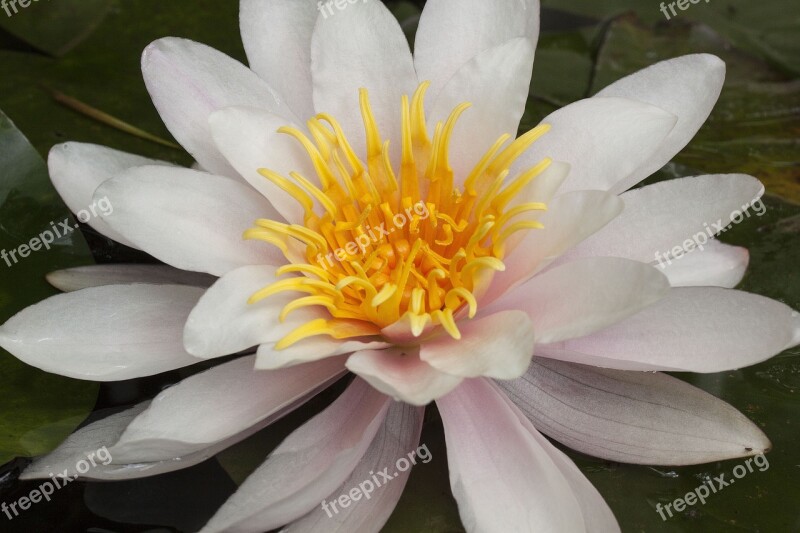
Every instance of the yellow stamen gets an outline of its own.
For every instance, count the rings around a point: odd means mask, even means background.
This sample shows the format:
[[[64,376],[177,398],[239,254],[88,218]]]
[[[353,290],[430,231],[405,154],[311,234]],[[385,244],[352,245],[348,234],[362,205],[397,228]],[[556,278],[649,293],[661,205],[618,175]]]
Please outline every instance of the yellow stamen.
[[[511,167],[530,146],[550,128],[544,124],[512,141],[510,135],[502,135],[467,175],[456,175],[451,165],[450,146],[459,118],[471,107],[467,102],[456,107],[444,122],[435,123],[431,141],[425,117],[424,98],[429,82],[422,83],[411,98],[404,96],[400,103],[399,167],[393,167],[388,139],[382,139],[366,89],[359,90],[359,104],[364,125],[366,157],[362,160],[353,149],[338,121],[323,113],[306,122],[310,136],[291,126],[278,131],[294,138],[307,153],[315,169],[315,180],[290,171],[289,179],[265,168],[258,171],[296,200],[305,210],[304,225],[262,220],[245,233],[245,238],[261,240],[279,247],[291,263],[278,269],[277,276],[294,276],[278,280],[249,297],[252,304],[279,293],[294,292],[306,294],[290,301],[279,314],[281,322],[296,310],[313,306],[324,307],[332,318],[314,320],[295,329],[276,344],[278,350],[313,336],[327,335],[337,339],[379,336],[382,329],[403,320],[417,337],[430,327],[438,327],[457,340],[461,337],[455,316],[473,318],[478,311],[480,298],[496,272],[504,271],[503,257],[509,241],[519,232],[541,227],[532,217],[533,212],[547,209],[545,204],[521,195],[531,182],[553,163],[548,159],[509,178]]]

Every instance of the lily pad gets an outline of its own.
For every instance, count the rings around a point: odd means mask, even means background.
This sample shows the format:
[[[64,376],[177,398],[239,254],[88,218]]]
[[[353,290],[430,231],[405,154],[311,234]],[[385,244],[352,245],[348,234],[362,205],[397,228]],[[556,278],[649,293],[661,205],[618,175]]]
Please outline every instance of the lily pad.
[[[789,75],[800,75],[800,42],[797,38],[797,26],[800,15],[800,4],[794,0],[770,0],[766,2],[754,2],[750,0],[718,0],[702,2],[679,2],[686,7],[681,9],[674,0],[663,2],[645,2],[629,0],[543,0],[543,5],[568,11],[577,14],[602,18],[612,18],[628,12],[635,12],[641,20],[652,26],[658,23],[663,27],[686,21],[703,22],[712,27],[737,47],[764,60]],[[665,4],[666,15],[661,10],[661,4]],[[673,9],[668,6],[674,4]]]
[[[786,80],[784,75],[763,61],[735,48],[711,27],[679,21],[654,31],[642,23],[636,16],[628,15],[614,20],[610,25],[598,57],[592,92],[596,92],[616,80],[657,61],[690,53],[704,52],[719,55],[727,64],[726,82],[719,100],[707,122],[688,146],[676,156],[675,162],[694,168],[704,173],[744,173],[754,175],[763,181],[769,192],[800,204],[800,164],[797,159],[800,143],[797,132],[800,127],[800,80]]]
[[[45,0],[21,0],[17,2],[8,2],[3,4],[4,11],[0,11],[0,27],[25,43],[52,56],[62,56],[81,42],[96,29],[113,5],[112,0],[59,0],[55,1]]]
[[[0,156],[4,170],[0,186],[0,248],[7,255],[0,263],[0,321],[4,321],[22,308],[55,293],[44,280],[44,275],[52,269],[92,263],[92,257],[80,233],[74,232],[52,244],[51,250],[32,251],[28,257],[19,256],[19,247],[50,228],[50,223],[65,221],[71,227],[76,227],[75,222],[50,185],[44,161],[4,113],[0,112]],[[98,385],[46,373],[21,362],[0,349],[0,395],[3,399],[3,408],[0,412],[0,465],[16,456],[32,456],[48,452],[62,441],[91,411],[97,397]]]

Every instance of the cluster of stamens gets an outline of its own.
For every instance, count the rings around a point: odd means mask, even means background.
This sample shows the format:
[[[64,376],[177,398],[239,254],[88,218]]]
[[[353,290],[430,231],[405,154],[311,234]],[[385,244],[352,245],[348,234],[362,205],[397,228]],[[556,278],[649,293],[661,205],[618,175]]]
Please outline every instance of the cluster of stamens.
[[[430,327],[440,326],[455,339],[461,338],[456,319],[464,314],[472,318],[478,310],[478,300],[490,283],[495,272],[504,270],[503,258],[520,231],[543,227],[530,214],[547,208],[540,202],[519,202],[518,194],[552,163],[548,158],[506,183],[512,165],[529,146],[550,128],[543,124],[509,143],[511,135],[503,135],[483,156],[459,188],[454,183],[454,174],[449,162],[449,145],[457,120],[470,104],[459,104],[444,123],[437,122],[432,141],[428,135],[423,102],[428,83],[422,83],[409,103],[408,95],[402,98],[402,153],[397,173],[390,162],[389,141],[382,141],[365,89],[360,90],[360,106],[366,134],[366,162],[357,157],[336,119],[321,113],[307,122],[310,138],[296,128],[284,127],[279,132],[294,137],[308,153],[316,173],[317,183],[293,171],[288,178],[264,168],[258,172],[296,199],[304,209],[304,225],[258,220],[244,238],[262,240],[279,247],[289,262],[278,270],[278,275],[290,275],[252,294],[250,304],[280,292],[293,291],[308,294],[292,301],[281,311],[281,322],[293,311],[310,306],[325,306],[331,318],[313,320],[294,330],[275,345],[279,350],[311,336],[328,335],[338,339],[380,335],[382,329],[406,319],[415,337]]]

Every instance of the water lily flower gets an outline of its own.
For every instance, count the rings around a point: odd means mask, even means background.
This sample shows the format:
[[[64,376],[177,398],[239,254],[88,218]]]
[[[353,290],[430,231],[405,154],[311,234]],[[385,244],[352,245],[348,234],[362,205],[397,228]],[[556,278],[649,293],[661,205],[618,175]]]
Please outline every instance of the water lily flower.
[[[379,1],[367,0],[323,13],[313,0],[241,0],[241,30],[250,68],[196,41],[165,37],[148,46],[141,59],[145,83],[167,127],[198,163],[192,170],[94,145],[67,143],[54,147],[48,160],[53,183],[70,208],[78,212],[96,198],[108,198],[114,212],[90,222],[102,234],[152,255],[169,266],[101,266],[55,272],[49,279],[66,292],[23,310],[0,327],[0,345],[29,365],[79,379],[114,381],[152,375],[212,358],[242,354],[165,390],[150,401],[84,427],[22,474],[30,479],[72,466],[80,454],[106,444],[114,460],[82,475],[107,480],[153,475],[198,463],[285,415],[349,372],[356,375],[342,396],[286,439],[213,517],[203,531],[378,531],[391,515],[409,474],[402,473],[370,499],[328,517],[319,503],[361,482],[419,445],[424,406],[435,400],[444,424],[451,484],[466,531],[619,531],[613,512],[576,466],[542,434],[599,458],[639,464],[693,464],[764,453],[771,445],[760,429],[727,403],[659,371],[720,372],[758,363],[800,342],[800,316],[782,303],[734,289],[748,264],[747,251],[713,241],[659,266],[653,258],[760,197],[764,189],[754,177],[733,174],[689,177],[629,190],[670,160],[700,129],[722,89],[725,67],[714,55],[690,55],[652,65],[548,116],[539,126],[515,139],[528,94],[540,20],[537,0],[429,0],[420,20],[413,55],[397,21]]]

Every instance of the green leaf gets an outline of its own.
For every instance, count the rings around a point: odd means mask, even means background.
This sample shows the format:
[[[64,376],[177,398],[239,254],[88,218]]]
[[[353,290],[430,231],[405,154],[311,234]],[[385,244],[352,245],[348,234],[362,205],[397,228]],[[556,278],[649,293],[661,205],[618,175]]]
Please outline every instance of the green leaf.
[[[634,12],[651,27],[658,23],[663,27],[689,22],[703,22],[737,47],[764,60],[789,75],[800,75],[800,41],[797,37],[800,14],[800,4],[795,0],[773,0],[758,2],[751,0],[718,0],[698,2],[668,0],[664,2],[646,2],[629,0],[543,0],[543,5],[583,15],[605,18],[612,18],[627,12]],[[684,10],[680,10],[679,4],[687,6]],[[663,4],[666,15],[660,10]]]
[[[78,231],[55,241],[50,250],[32,251],[28,257],[20,257],[18,247],[48,230],[53,222],[66,221],[72,227],[77,226],[50,184],[44,162],[36,151],[8,118],[0,110],[0,158],[4,170],[0,186],[0,250],[7,253],[0,263],[0,323],[22,309],[56,292],[45,283],[44,276],[51,270],[93,262],[87,245]],[[18,456],[31,456],[48,452],[62,441],[86,416],[93,408],[99,387],[96,383],[84,382],[47,373],[23,363],[0,349],[0,395],[3,399],[3,408],[0,412],[0,464]]]
[[[392,13],[397,19],[410,45],[413,49],[414,42],[421,14],[421,9],[416,5],[411,2],[405,0],[401,0],[388,5]]]
[[[727,40],[709,28],[686,22],[676,22],[655,31],[644,25],[634,16],[624,16],[611,23],[598,58],[592,92],[597,91],[616,80],[660,60],[696,52],[712,53],[722,58],[727,64],[726,82],[719,100],[707,122],[690,144],[675,157],[675,162],[694,168],[703,173],[744,173],[754,175],[764,182],[769,192],[800,204],[800,183],[797,179],[800,169],[797,159],[800,143],[797,132],[800,127],[800,81],[784,81],[784,76],[765,62],[730,46]]]
[[[168,140],[172,138],[155,109],[143,82],[140,64],[141,55],[146,46],[156,39],[169,36],[177,36],[202,42],[247,64],[238,29],[238,2],[221,3],[216,0],[173,0],[169,2],[154,2],[150,0],[127,0],[118,3],[118,9],[111,10],[98,28],[66,58],[56,59],[29,54],[0,50],[0,109],[13,110],[15,122],[41,154],[45,155],[54,144],[68,140],[101,144],[117,149],[189,166],[193,159],[187,154],[123,133],[73,111],[54,101],[46,89],[57,90],[143,130]]]
[[[62,56],[76,46],[95,30],[105,17],[112,5],[112,0],[19,0],[15,2],[6,2],[2,5],[5,11],[0,11],[0,27],[17,38],[35,48],[53,56]],[[25,3],[29,3],[28,7],[23,7]]]
[[[572,102],[586,97],[589,92],[593,67],[592,47],[595,36],[594,27],[587,30],[543,33],[540,37],[537,47],[528,102],[519,129],[520,134],[529,131],[551,112]]]
[[[773,66],[790,75],[800,75],[800,39],[798,39],[798,23],[800,19],[800,4],[795,0],[771,0],[767,2],[755,2],[751,0],[715,0],[697,9],[688,9],[685,14],[692,20],[707,24],[739,48],[763,59]]]

